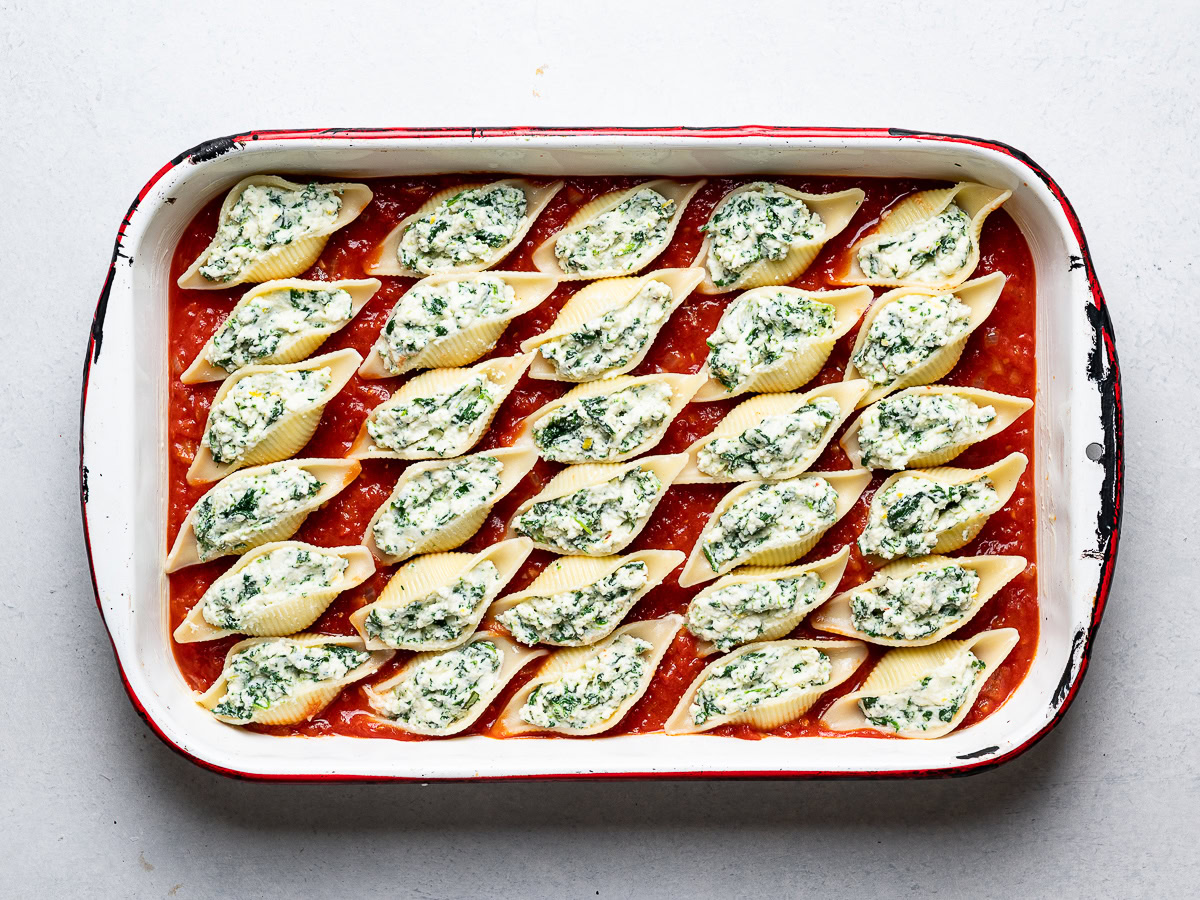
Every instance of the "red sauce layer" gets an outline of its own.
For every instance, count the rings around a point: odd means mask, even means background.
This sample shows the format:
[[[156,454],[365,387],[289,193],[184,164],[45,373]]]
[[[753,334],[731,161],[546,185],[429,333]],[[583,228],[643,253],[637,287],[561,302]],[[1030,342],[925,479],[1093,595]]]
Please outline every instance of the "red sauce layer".
[[[217,384],[185,386],[178,379],[250,284],[225,291],[182,290],[174,283],[213,235],[222,198],[216,196],[191,222],[178,243],[172,262],[169,295],[170,353],[168,547],[205,486],[188,486],[184,475],[198,446]],[[958,365],[942,382],[1035,398],[1035,271],[1029,247],[1013,220],[1001,209],[986,220],[976,277],[1000,270],[1009,277],[995,310],[969,340]],[[962,727],[978,722],[1002,706],[1028,672],[1038,643],[1035,466],[1029,465],[1007,506],[991,517],[979,537],[954,555],[1020,554],[1031,563],[954,636],[960,639],[990,628],[1014,627],[1021,641],[985,685]],[[333,235],[315,266],[301,277],[320,280],[364,277],[363,263],[392,227],[439,189],[468,180],[463,176],[373,180],[374,199],[355,222]],[[838,288],[832,279],[847,263],[846,249],[898,198],[942,183],[904,179],[782,177],[774,180],[802,191],[824,193],[859,187],[867,197],[849,228],[829,242],[812,267],[791,284],[809,289]],[[307,520],[294,538],[322,546],[356,545],[407,463],[371,460],[352,484]],[[674,314],[635,374],[699,371],[706,355],[705,341],[734,295],[691,295]],[[695,654],[695,640],[684,628],[669,649],[646,694],[608,735],[657,731],[706,662]],[[695,485],[670,487],[645,530],[628,549],[673,548],[688,553],[712,510],[730,486]],[[408,377],[368,382],[355,376],[327,407],[314,438],[298,456],[344,457],[369,411],[389,397]],[[571,177],[500,270],[533,270],[530,254],[581,206],[601,194],[644,180],[619,177]],[[314,720],[289,727],[254,727],[270,733],[310,735],[336,734],[422,740],[372,719],[361,684],[349,687]],[[717,201],[731,189],[755,177],[711,179],[691,202],[671,244],[649,268],[690,265],[701,244],[700,230]],[[525,378],[507,399],[477,450],[511,444],[528,414],[566,392],[568,385]],[[383,276],[383,287],[350,324],[329,339],[319,352],[353,347],[365,357],[396,301],[415,280]],[[824,536],[807,558],[817,560],[849,545],[851,557],[839,589],[846,590],[872,576],[854,542],[865,522],[869,500],[887,473],[878,473],[853,510]],[[494,510],[482,528],[461,550],[476,551],[501,539],[511,513],[562,467],[542,461]],[[564,283],[538,308],[513,321],[490,356],[514,355],[524,340],[547,329],[566,300],[587,282]],[[206,643],[172,644],[178,666],[190,686],[202,691],[216,679],[235,637]],[[1033,415],[1028,413],[1002,433],[966,450],[953,465],[978,468],[1017,450],[1034,460]],[[227,557],[169,575],[172,631],[210,585],[237,558]],[[737,400],[686,406],[654,453],[677,453],[712,429]],[[396,567],[383,567],[366,583],[341,595],[309,631],[353,634],[347,616],[376,598]],[[844,736],[820,727],[819,717],[835,698],[859,687],[884,649],[871,646],[870,657],[854,677],[827,694],[804,716],[771,732],[783,736]],[[676,571],[636,605],[627,621],[685,612],[690,599],[706,585],[679,588]],[[502,707],[541,664],[536,660],[520,673],[467,733],[489,734]],[[856,330],[839,342],[822,372],[802,390],[841,379]],[[536,551],[507,588],[513,592],[527,586],[552,556]],[[812,469],[819,471],[851,467],[835,439]],[[754,739],[762,735],[747,726],[725,726],[710,732]],[[401,652],[371,680],[385,679],[412,655]],[[792,637],[831,637],[801,626]]]

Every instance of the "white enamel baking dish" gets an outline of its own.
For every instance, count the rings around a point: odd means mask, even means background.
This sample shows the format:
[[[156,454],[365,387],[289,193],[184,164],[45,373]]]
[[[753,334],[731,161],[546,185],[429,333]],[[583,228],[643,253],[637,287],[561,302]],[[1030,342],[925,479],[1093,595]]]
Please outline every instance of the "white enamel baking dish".
[[[1106,599],[1116,555],[1121,510],[1122,436],[1119,375],[1111,328],[1079,222],[1055,182],[1022,153],[999,143],[964,137],[893,130],[742,127],[711,129],[412,129],[258,132],[207,142],[164,165],[139,194],[119,230],[113,261],[97,307],[84,369],[81,447],[81,499],[96,596],[130,700],[161,739],[196,763],[229,774],[268,779],[480,779],[554,777],[909,776],[971,773],[1024,752],[1060,720],[1079,686]],[[1035,258],[1038,289],[1038,393],[1036,410],[1040,643],[1029,675],[1004,707],[974,727],[934,741],[887,741],[859,738],[745,740],[707,736],[640,735],[590,740],[498,740],[477,736],[420,744],[338,737],[273,737],[222,725],[198,706],[176,667],[170,647],[162,565],[166,508],[167,274],[175,242],[201,206],[250,173],[313,173],[347,178],[490,171],[536,175],[623,174],[679,176],[792,173],[897,176],[979,181],[1013,190],[1005,207],[1025,233]]]

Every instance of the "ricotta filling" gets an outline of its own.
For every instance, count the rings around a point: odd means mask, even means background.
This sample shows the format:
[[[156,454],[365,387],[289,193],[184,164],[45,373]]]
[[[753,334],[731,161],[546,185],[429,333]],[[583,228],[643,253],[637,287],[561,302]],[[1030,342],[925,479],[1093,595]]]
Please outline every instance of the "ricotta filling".
[[[514,528],[518,533],[566,554],[575,553],[602,554],[624,545],[648,517],[664,486],[659,478],[651,471],[634,468],[624,474],[599,485],[582,488],[562,497],[537,503],[514,520]]]
[[[329,590],[342,576],[349,564],[346,557],[309,548],[283,547],[257,557],[242,569],[222,576],[210,586],[201,599],[201,614],[206,622],[216,628],[237,631],[260,615],[264,610],[307,597],[316,592]]]
[[[732,504],[702,536],[702,553],[715,573],[731,562],[743,560],[753,554],[799,541],[833,524],[836,517],[837,491],[823,477],[807,475],[780,482],[758,485]]]
[[[715,717],[735,715],[749,710],[767,701],[785,699],[828,683],[832,672],[831,659],[817,648],[784,646],[746,652],[713,671],[699,687],[689,708],[693,724],[700,725]]]
[[[671,288],[663,282],[651,280],[626,304],[587,321],[572,332],[542,345],[539,351],[561,376],[577,380],[594,380],[628,365],[656,335],[670,313],[673,296]]]
[[[923,732],[950,723],[961,708],[986,665],[968,650],[964,650],[904,688],[874,696],[862,697],[858,703],[860,710],[872,725],[899,733]]]
[[[500,399],[500,388],[481,373],[476,373],[462,384],[449,390],[414,398],[406,403],[378,407],[367,418],[367,432],[379,448],[397,451],[416,450],[441,456],[451,455],[465,445],[469,446],[489,420]]]
[[[256,644],[235,655],[226,668],[226,692],[212,713],[248,723],[259,710],[267,710],[294,697],[300,689],[320,683],[341,680],[371,657],[369,653],[337,644],[310,646],[299,645],[288,639],[277,639]]]
[[[939,350],[953,343],[967,333],[970,327],[971,309],[953,294],[938,295],[906,295],[887,303],[873,320],[863,343],[852,358],[859,372],[875,386],[889,385],[920,366]]]
[[[328,366],[315,369],[257,373],[239,379],[220,402],[211,409],[207,429],[202,440],[218,463],[227,464],[242,460],[248,451],[264,439],[268,431],[287,414],[307,412],[319,405],[332,382],[332,371]]]
[[[635,450],[664,425],[671,412],[672,388],[663,381],[635,385],[607,394],[595,395],[567,403],[543,419],[534,429],[533,437],[542,457],[551,461],[569,463],[602,460]]]
[[[791,413],[767,416],[756,425],[731,438],[722,437],[711,440],[700,449],[696,460],[700,471],[711,476],[749,480],[770,478],[793,466],[824,439],[831,425],[841,414],[840,405],[831,398],[821,397],[803,404]]]
[[[269,292],[256,296],[232,312],[215,334],[206,352],[206,359],[212,365],[230,372],[268,358],[278,353],[284,340],[293,338],[307,331],[335,331],[347,323],[353,315],[352,296],[344,289],[324,290],[288,288]]]
[[[624,701],[638,690],[647,671],[647,661],[644,657],[652,650],[652,644],[623,633],[579,668],[536,688],[519,711],[520,719],[539,728],[562,728],[581,730],[601,724],[612,717]]]
[[[858,540],[860,550],[865,554],[872,554],[885,558],[920,556],[931,552],[942,535],[962,526],[977,516],[997,507],[999,496],[988,476],[963,484],[942,484],[920,476],[907,475],[900,478],[872,503],[868,522]]]
[[[273,528],[283,519],[303,509],[320,490],[322,483],[308,471],[294,465],[280,464],[260,474],[233,476],[222,481],[198,502],[193,518],[193,528],[202,562],[224,554],[246,550],[262,533]]]
[[[731,195],[701,230],[707,233],[711,241],[706,263],[712,282],[719,287],[735,283],[747,268],[759,261],[784,259],[792,249],[821,239],[826,234],[826,226],[822,219],[801,200],[779,191],[774,184]]]
[[[509,315],[515,303],[515,289],[497,276],[481,275],[435,284],[418,283],[403,295],[391,312],[375,344],[375,348],[386,368],[394,374],[399,374],[406,363],[432,345],[444,342],[475,325]]]
[[[973,239],[970,233],[971,220],[961,208],[952,202],[944,211],[897,235],[879,238],[865,243],[858,252],[859,267],[867,277],[931,282],[940,280],[957,272],[966,264],[973,246]]]
[[[449,271],[486,260],[511,241],[525,220],[527,209],[527,198],[522,190],[507,184],[465,190],[450,197],[429,213],[408,226],[398,245],[398,258],[402,265],[411,270],[426,274]]]
[[[374,608],[365,619],[364,629],[369,638],[379,640],[389,647],[396,648],[403,646],[456,641],[475,626],[480,607],[493,599],[501,587],[500,571],[490,560],[484,560],[450,584],[442,585],[425,595],[396,608]]]
[[[245,189],[219,224],[205,263],[199,267],[199,274],[208,281],[227,282],[235,279],[267,252],[329,228],[338,217],[341,207],[341,199],[337,192],[321,185],[312,183],[297,191],[270,186],[249,185]]]
[[[969,611],[978,594],[979,574],[955,563],[942,568],[913,573],[903,577],[888,578],[877,587],[856,592],[851,599],[851,616],[855,629],[870,636],[909,641],[926,637],[959,620]]]
[[[569,644],[584,645],[599,640],[611,630],[630,607],[632,598],[648,583],[648,567],[644,562],[636,561],[623,565],[608,575],[582,588],[526,599],[497,617],[519,642],[530,646],[542,641],[560,645]]]
[[[817,604],[819,593],[825,586],[824,580],[814,573],[809,572],[796,577],[731,585],[693,599],[688,610],[688,630],[699,639],[709,641],[722,653],[754,640],[789,619],[805,613]]]
[[[497,683],[502,662],[501,655],[495,643],[487,640],[476,640],[463,647],[441,653],[412,667],[390,691],[372,697],[372,707],[383,717],[409,725],[432,730],[448,728],[469,715],[484,698],[489,697]]]
[[[502,463],[494,457],[479,456],[423,472],[404,484],[388,502],[372,530],[376,546],[389,556],[406,556],[422,539],[435,532],[447,528],[455,521],[489,503],[499,489]]]
[[[946,448],[977,441],[995,418],[995,409],[990,405],[981,407],[964,397],[941,394],[927,394],[887,398],[868,408],[862,416],[858,436],[863,466],[875,468],[904,469],[914,457],[929,455]]]
[[[738,297],[725,311],[716,330],[708,338],[709,353],[707,363],[712,376],[731,391],[741,386],[754,375],[795,354],[813,341],[829,340],[834,332],[836,313],[834,306],[783,290],[747,292]]]
[[[560,234],[555,243],[555,254],[563,271],[584,273],[597,272],[629,272],[643,258],[657,254],[665,244],[670,223],[676,211],[676,202],[649,188],[642,188],[612,209],[597,216],[581,228]]]

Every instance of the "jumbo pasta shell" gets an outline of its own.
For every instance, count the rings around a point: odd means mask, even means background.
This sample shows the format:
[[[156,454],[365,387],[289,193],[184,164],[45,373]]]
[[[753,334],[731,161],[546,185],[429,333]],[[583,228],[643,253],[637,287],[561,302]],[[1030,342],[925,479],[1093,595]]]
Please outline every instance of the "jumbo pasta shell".
[[[883,515],[881,502],[885,493],[898,479],[908,476],[920,476],[945,485],[967,483],[986,475],[991,479],[998,498],[993,507],[950,529],[942,531],[935,546],[930,550],[930,554],[942,554],[958,549],[974,540],[990,517],[1008,502],[1028,464],[1028,457],[1015,451],[996,463],[977,469],[945,467],[899,471],[884,480],[872,498],[868,513],[868,525]],[[872,554],[866,558],[877,563],[884,560]]]
[[[517,486],[537,461],[536,454],[528,447],[505,447],[457,458],[415,463],[404,470],[388,498],[376,511],[365,531],[363,543],[378,560],[386,564],[393,564],[421,554],[450,550],[466,542],[481,526],[495,504]],[[446,467],[476,457],[493,457],[501,461],[500,484],[495,493],[487,502],[454,520],[446,527],[424,537],[408,552],[400,556],[385,553],[375,542],[374,527],[403,486],[424,472]]]
[[[827,531],[850,511],[872,478],[868,470],[855,469],[835,472],[810,472],[800,478],[824,478],[837,493],[834,521],[797,541],[748,554],[744,557],[728,561],[715,572],[704,555],[703,548],[707,537],[725,512],[736,502],[759,486],[772,483],[759,481],[739,484],[724,497],[710,516],[695,544],[679,579],[680,587],[687,587],[716,578],[729,572],[736,567],[785,565],[801,558],[813,548]]]
[[[707,360],[701,371],[709,378],[694,397],[695,402],[707,402],[726,399],[750,392],[763,392],[774,393],[792,391],[806,384],[818,374],[828,359],[837,341],[854,327],[872,300],[871,289],[863,287],[825,291],[814,291],[796,288],[775,286],[756,289],[760,292],[786,292],[831,305],[835,310],[834,330],[828,337],[807,340],[799,347],[768,366],[754,373],[745,381],[731,390],[711,375]],[[732,302],[736,303],[754,292],[747,291]],[[728,316],[732,304],[725,309]]]
[[[662,489],[650,509],[633,530],[628,539],[600,554],[591,553],[579,554],[589,556],[607,556],[617,553],[631,543],[645,526],[661,499],[686,461],[685,454],[650,456],[624,463],[590,463],[567,467],[553,477],[539,493],[519,506],[510,520],[507,536],[512,537],[520,536],[514,527],[515,520],[536,504],[566,496],[582,489],[599,485],[620,477],[635,469],[640,469],[654,473],[662,484]],[[534,541],[534,548],[556,553],[562,552],[559,548]],[[531,447],[526,452],[534,453]]]
[[[311,235],[268,250],[236,277],[227,281],[210,281],[198,272],[215,248],[215,238],[179,278],[177,284],[182,288],[223,290],[246,282],[260,282],[294,277],[308,269],[316,262],[331,234],[353,221],[372,199],[372,191],[363,183],[329,183],[320,186],[339,192],[342,201],[338,216],[328,225]],[[247,187],[254,186],[274,187],[290,191],[302,191],[306,186],[272,175],[254,175],[246,178],[236,184],[225,197],[218,219],[218,229],[227,221],[229,213]]]
[[[635,299],[649,281],[660,281],[671,289],[672,299],[663,322],[651,330],[651,335],[640,352],[632,356],[625,365],[606,371],[602,378],[612,378],[630,372],[642,362],[654,343],[658,333],[675,311],[700,282],[703,276],[702,270],[695,268],[657,269],[639,276],[605,279],[589,283],[569,298],[548,330],[524,341],[521,346],[522,352],[537,350],[550,341],[565,337],[591,320],[623,307]],[[530,378],[560,381],[580,381],[562,374],[540,351],[530,367]]]
[[[856,188],[828,194],[809,194],[771,182],[755,182],[738,187],[730,192],[714,207],[708,223],[738,194],[774,184],[776,191],[800,200],[825,223],[826,230],[821,238],[792,247],[784,258],[779,260],[761,260],[752,264],[741,272],[736,281],[724,286],[714,285],[707,267],[707,263],[712,241],[711,236],[706,236],[692,265],[704,267],[706,275],[697,290],[703,294],[718,294],[768,285],[781,285],[789,283],[803,273],[817,257],[826,243],[844,230],[860,207],[865,197],[865,192]]]
[[[303,687],[282,703],[257,711],[248,723],[233,720],[214,714],[218,720],[234,724],[288,725],[311,719],[327,706],[345,687],[371,675],[395,655],[392,651],[372,652],[368,660],[349,672],[344,678],[334,681],[314,683]],[[286,638],[256,637],[239,642],[228,651],[222,673],[208,690],[197,695],[197,703],[211,711],[225,695],[229,667],[235,655],[259,643],[282,640],[302,646],[342,645],[359,650],[365,649],[358,637],[302,633]]]
[[[514,288],[515,297],[512,308],[502,316],[481,320],[440,340],[431,343],[396,369],[390,369],[378,350],[378,342],[374,345],[359,370],[359,375],[365,379],[379,379],[392,377],[418,369],[455,367],[474,362],[493,348],[512,320],[535,308],[548,298],[558,284],[552,277],[538,273],[494,271],[486,273],[487,277],[497,278]],[[468,275],[430,275],[409,290],[421,285],[436,285],[482,277]]]
[[[983,224],[989,214],[1000,207],[1011,195],[1012,191],[970,182],[960,182],[952,187],[916,192],[906,197],[886,212],[877,226],[862,237],[848,251],[850,265],[845,275],[837,279],[838,283],[901,287],[912,286],[951,288],[969,278],[978,265],[980,256],[979,243]],[[939,214],[952,203],[957,204],[970,219],[971,249],[964,265],[951,274],[928,281],[905,279],[873,278],[865,275],[858,262],[858,255],[863,246],[880,238],[902,233]]]
[[[214,397],[204,431],[205,437],[199,446],[186,475],[189,484],[199,484],[218,480],[243,467],[270,463],[285,459],[300,451],[310,440],[320,421],[326,404],[345,386],[363,359],[351,348],[295,363],[272,366],[260,365],[244,367],[226,379]],[[229,463],[220,463],[213,457],[206,437],[212,422],[213,412],[239,381],[260,374],[297,371],[313,371],[325,367],[331,369],[331,381],[312,406],[285,414],[267,429],[260,440],[248,447],[241,458]]]
[[[361,465],[357,460],[308,458],[291,460],[240,470],[215,485],[197,501],[183,522],[165,562],[165,572],[170,573],[191,565],[228,555],[238,555],[268,543],[287,540],[300,528],[307,516],[338,494],[356,478],[361,470]],[[238,479],[247,479],[283,468],[299,468],[307,471],[322,483],[318,492],[295,511],[281,518],[270,528],[265,530],[238,551],[229,551],[202,557],[193,526],[196,508],[214,491]]]
[[[217,327],[213,335],[179,378],[184,384],[192,384],[225,380],[232,372],[208,362],[216,335],[220,333],[227,321],[256,298],[282,290],[301,290],[326,291],[345,290],[351,296],[351,313],[347,321],[333,328],[319,329],[309,327],[283,338],[273,353],[256,361],[254,365],[273,365],[297,362],[304,359],[319,348],[326,339],[343,328],[356,316],[382,285],[377,279],[336,280],[328,282],[285,279],[260,284],[246,292]]]
[[[689,461],[675,481],[679,484],[712,484],[748,480],[727,475],[711,475],[700,470],[699,453],[713,441],[720,438],[735,438],[763,421],[767,417],[787,414],[816,399],[829,398],[838,404],[840,413],[827,427],[821,439],[788,465],[765,480],[784,480],[804,473],[816,462],[846,419],[854,410],[858,400],[868,387],[865,379],[846,382],[836,382],[820,386],[802,394],[796,393],[765,394],[752,397],[733,408],[709,434],[693,443],[686,451]]]
[[[715,592],[727,587],[797,578],[810,573],[815,574],[824,582],[824,586],[817,591],[812,602],[804,605],[762,632],[752,640],[739,645],[776,640],[784,637],[797,627],[811,612],[821,606],[836,591],[846,567],[850,553],[848,545],[831,556],[810,563],[790,566],[743,566],[722,577],[696,594],[689,604],[689,609]],[[713,642],[697,637],[696,653],[703,657],[719,652],[719,648]]]
[[[689,402],[704,380],[701,374],[656,373],[642,376],[618,376],[614,378],[580,384],[557,400],[543,406],[525,420],[518,441],[533,446],[540,454],[545,452],[537,443],[535,433],[537,426],[566,405],[586,398],[612,394],[640,385],[662,383],[670,386],[671,394],[668,414],[659,425],[647,433],[644,439],[628,451],[611,455],[599,460],[592,460],[581,456],[577,458],[559,457],[554,461],[566,463],[599,462],[612,463],[623,462],[654,448],[661,440],[672,422]]]
[[[838,731],[870,730],[911,739],[931,739],[941,737],[956,729],[971,709],[984,685],[1019,641],[1020,635],[1015,628],[1002,628],[981,632],[967,639],[958,641],[945,640],[931,646],[904,648],[890,651],[881,658],[860,688],[837,699],[822,715],[821,722],[827,728]],[[901,689],[918,681],[927,674],[965,650],[972,652],[984,665],[958,710],[950,721],[924,731],[908,733],[894,731],[874,725],[867,720],[858,704],[861,699]]]
[[[409,380],[364,419],[357,437],[347,456],[358,459],[401,459],[412,460],[453,457],[466,453],[484,436],[503,402],[520,381],[532,359],[532,353],[509,357],[500,357],[485,361],[469,368],[453,368],[429,370]],[[418,398],[453,391],[480,373],[485,374],[493,387],[491,392],[496,398],[488,413],[479,417],[468,431],[464,440],[448,447],[446,452],[440,456],[430,451],[416,448],[395,450],[378,445],[368,432],[368,426],[380,411],[411,403]]]
[[[376,601],[355,611],[350,617],[350,622],[364,640],[367,650],[388,649],[431,651],[447,650],[465,643],[469,639],[486,612],[492,599],[500,592],[522,566],[532,550],[532,541],[523,538],[498,542],[475,554],[458,552],[435,553],[419,557],[400,567],[389,581]],[[460,637],[455,640],[389,645],[379,639],[369,637],[365,628],[365,621],[372,611],[378,609],[389,610],[401,608],[426,599],[434,590],[454,583],[483,562],[491,562],[499,571],[499,580],[491,597],[485,597],[473,612]]]
[[[620,613],[612,617],[608,629],[594,637],[590,644],[607,637],[638,602],[665,579],[672,571],[684,561],[684,555],[681,551],[652,549],[638,551],[622,556],[593,557],[575,556],[558,557],[549,564],[527,588],[496,600],[488,611],[488,620],[493,623],[503,613],[533,599],[586,588],[630,563],[643,562],[647,569],[647,583],[629,597]],[[579,641],[541,641],[554,646],[583,646]]]
[[[479,696],[463,716],[450,725],[435,728],[412,724],[402,724],[378,714],[371,716],[375,721],[406,732],[428,736],[447,737],[461,732],[469,727],[480,717],[513,677],[530,662],[547,654],[546,649],[528,648],[520,645],[503,635],[485,631],[474,634],[457,649],[461,649],[480,641],[492,642],[500,652],[501,664],[492,688]],[[417,667],[438,657],[448,651],[418,653],[391,676],[383,681],[365,687],[364,691],[372,708],[378,711],[384,697],[402,684]]]
[[[519,188],[526,196],[527,206],[524,218],[509,241],[493,250],[483,259],[475,263],[443,269],[436,274],[458,275],[487,270],[504,260],[522,241],[533,224],[549,202],[563,186],[562,180],[540,187],[522,178],[508,178],[493,182],[474,182],[457,185],[438,191],[413,213],[401,220],[387,235],[377,249],[374,257],[366,262],[364,269],[368,274],[422,278],[430,274],[409,269],[400,262],[399,255],[400,242],[410,225],[430,214],[445,201],[462,192],[478,188],[508,186]]]
[[[1027,560],[1020,556],[986,555],[971,557],[950,557],[933,555],[893,563],[877,570],[871,579],[834,597],[809,617],[809,624],[819,630],[889,647],[915,647],[933,644],[967,624],[993,596],[1027,567]],[[853,621],[851,602],[857,594],[880,587],[890,578],[903,578],[919,572],[942,568],[954,563],[979,575],[978,588],[968,609],[958,618],[947,623],[931,634],[914,640],[872,636],[856,628]]]
[[[727,724],[746,724],[760,731],[768,731],[800,717],[812,707],[821,696],[850,678],[868,656],[866,645],[856,641],[784,640],[747,644],[713,661],[693,681],[664,725],[664,731],[671,735],[700,733]],[[698,725],[693,722],[689,709],[699,689],[714,672],[745,654],[772,648],[817,648],[831,659],[831,676],[826,683],[791,695],[765,700],[751,708],[737,713],[713,716]]]
[[[688,182],[679,182],[669,179],[657,179],[641,183],[625,190],[609,192],[589,202],[576,211],[561,229],[537,247],[532,256],[532,261],[537,270],[554,275],[563,280],[575,280],[625,276],[635,274],[647,265],[669,245],[687,206],[698,190],[706,183],[706,179]],[[556,243],[561,236],[583,228],[601,215],[615,208],[640,190],[649,188],[677,204],[662,240],[646,246],[627,268],[581,273],[564,271],[555,253]]]
[[[262,545],[246,553],[207,590],[172,634],[177,644],[213,640],[240,633],[255,636],[285,636],[307,628],[322,614],[339,594],[364,582],[375,573],[375,562],[365,547],[355,546],[325,548],[299,542],[285,541]],[[227,630],[213,626],[204,618],[203,609],[208,593],[222,582],[235,579],[253,561],[274,551],[289,547],[340,556],[347,560],[348,566],[331,585],[304,595],[292,597],[263,609],[239,630]]]
[[[844,380],[860,379],[864,377],[855,364],[854,359],[866,341],[869,330],[882,309],[888,304],[903,297],[914,295],[934,296],[953,294],[971,310],[967,330],[956,340],[934,352],[922,363],[891,383],[871,388],[859,401],[859,406],[865,406],[906,387],[929,384],[943,377],[955,367],[970,336],[990,315],[1003,290],[1007,276],[998,271],[953,288],[941,289],[906,287],[890,291],[878,298],[864,317],[844,372]]]
[[[979,389],[949,385],[929,385],[909,388],[891,395],[891,399],[912,396],[944,395],[962,398],[980,407],[992,406],[995,411],[995,417],[978,437],[950,445],[931,453],[913,455],[905,468],[939,466],[955,458],[971,445],[985,440],[1003,431],[1033,406],[1033,401],[1026,398]],[[864,418],[861,414],[849,427],[841,438],[840,443],[854,467],[879,468],[876,466],[864,466],[859,439],[859,432]]]
[[[645,693],[661,661],[683,624],[683,616],[671,614],[662,618],[633,622],[620,627],[602,642],[585,647],[562,649],[550,654],[534,678],[517,691],[497,720],[497,726],[507,736],[547,731],[578,736],[595,735],[614,728]],[[534,691],[540,686],[557,680],[566,674],[582,667],[593,657],[602,652],[621,636],[626,634],[651,643],[651,649],[645,657],[645,670],[637,688],[605,720],[585,729],[570,729],[560,726],[543,730],[520,719],[520,711]]]

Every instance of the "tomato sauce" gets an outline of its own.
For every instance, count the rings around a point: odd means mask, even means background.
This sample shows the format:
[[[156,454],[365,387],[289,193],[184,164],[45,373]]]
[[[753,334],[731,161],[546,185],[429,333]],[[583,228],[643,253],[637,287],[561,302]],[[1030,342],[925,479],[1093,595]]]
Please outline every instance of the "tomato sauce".
[[[217,196],[189,223],[174,252],[169,289],[170,336],[168,548],[193,504],[210,486],[188,486],[184,475],[200,442],[210,404],[220,384],[185,385],[178,379],[250,284],[223,291],[182,290],[174,282],[211,240],[222,198]],[[1013,220],[1001,208],[986,220],[976,277],[1000,270],[1009,277],[995,310],[969,340],[957,366],[942,382],[1035,398],[1035,333],[1036,287],[1031,251]],[[1020,642],[985,685],[962,727],[978,722],[1002,706],[1028,672],[1038,643],[1035,466],[1031,461],[1008,505],[992,516],[977,539],[954,555],[1019,554],[1029,560],[1028,569],[1003,588],[955,638],[1006,625],[1020,631]],[[355,222],[333,235],[315,266],[301,277],[318,280],[364,277],[363,263],[394,225],[441,188],[467,180],[462,176],[372,180],[373,200]],[[921,180],[799,176],[774,179],[804,192],[825,193],[859,186],[867,197],[848,229],[830,241],[810,268],[791,284],[808,289],[837,289],[833,279],[847,265],[847,248],[877,221],[881,212],[907,194],[942,184]],[[375,510],[384,502],[407,462],[367,460],[355,481],[307,520],[294,538],[325,547],[358,544]],[[734,295],[691,295],[673,315],[635,374],[699,371],[707,352],[705,341]],[[646,694],[608,734],[657,732],[706,661],[697,656],[693,637],[685,629],[674,639]],[[689,551],[729,484],[670,487],[649,523],[626,552],[653,547]],[[355,377],[327,406],[316,434],[299,457],[345,456],[369,411],[387,399],[409,376],[378,381]],[[534,270],[530,254],[581,206],[601,194],[645,180],[622,177],[571,177],[499,270]],[[360,683],[349,687],[315,719],[289,727],[250,726],[269,733],[309,735],[333,734],[423,740],[373,719]],[[688,206],[673,241],[648,269],[690,265],[701,244],[700,228],[724,193],[754,177],[710,179]],[[524,378],[504,403],[476,451],[513,443],[526,416],[566,392],[570,385]],[[324,343],[318,353],[353,347],[365,358],[396,300],[415,282],[408,278],[382,277],[383,286],[351,323]],[[873,574],[855,547],[871,497],[888,472],[877,473],[855,508],[826,534],[807,558],[819,559],[849,545],[850,559],[839,591],[864,582]],[[561,466],[540,461],[517,489],[500,501],[478,533],[461,550],[476,551],[501,539],[515,507],[539,491]],[[234,564],[236,557],[225,557],[169,575],[170,624],[173,630],[216,578]],[[677,453],[710,431],[740,399],[686,406],[652,453]],[[489,357],[515,354],[524,340],[547,329],[568,297],[588,282],[565,282],[539,307],[512,322]],[[203,691],[218,677],[227,651],[240,637],[172,646],[181,672],[190,686]],[[1032,412],[996,436],[969,448],[952,465],[979,468],[1018,450],[1035,461]],[[383,567],[363,584],[341,595],[309,631],[352,635],[348,615],[376,598],[397,567]],[[885,648],[870,646],[870,657],[852,678],[827,694],[806,715],[771,732],[783,736],[843,736],[817,724],[832,700],[860,686]],[[638,603],[626,621],[685,612],[690,599],[706,585],[680,588],[676,571]],[[489,734],[506,702],[541,664],[535,660],[513,680],[467,733]],[[841,339],[821,373],[800,391],[841,379],[856,331]],[[536,550],[506,590],[525,588],[553,556]],[[851,467],[835,438],[812,469],[820,472]],[[708,733],[756,739],[763,735],[747,726],[725,726]],[[386,679],[412,655],[401,651],[371,681]],[[832,638],[801,625],[792,637]],[[876,731],[854,733],[879,738]]]

